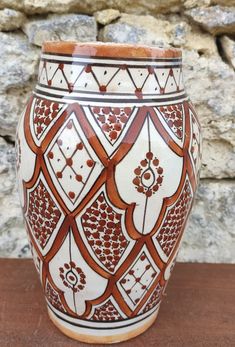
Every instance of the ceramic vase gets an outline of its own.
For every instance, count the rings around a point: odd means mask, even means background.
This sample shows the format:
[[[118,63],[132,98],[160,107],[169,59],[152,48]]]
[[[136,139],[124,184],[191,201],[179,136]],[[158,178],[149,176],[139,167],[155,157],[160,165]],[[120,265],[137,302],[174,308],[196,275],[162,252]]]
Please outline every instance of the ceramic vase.
[[[164,291],[173,267],[196,190],[201,156],[200,123],[183,85],[181,51],[174,49],[161,49],[152,47],[98,43],[48,42],[43,45],[37,84],[18,124],[17,137],[17,164],[19,191],[25,222],[33,257],[43,288],[50,318],[59,329],[67,335],[78,340],[91,343],[109,343],[127,340],[145,331],[156,319]]]

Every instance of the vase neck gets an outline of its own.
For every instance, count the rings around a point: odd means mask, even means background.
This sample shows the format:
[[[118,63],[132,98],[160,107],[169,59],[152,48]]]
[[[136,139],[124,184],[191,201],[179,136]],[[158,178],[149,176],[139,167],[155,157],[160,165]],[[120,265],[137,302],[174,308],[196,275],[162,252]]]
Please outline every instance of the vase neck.
[[[86,56],[82,55],[51,53],[46,52],[41,55],[36,93],[42,96],[52,96],[59,99],[78,100],[108,100],[141,102],[146,101],[146,102],[160,99],[166,99],[179,98],[185,94],[184,90],[182,74],[182,61],[181,57],[139,58]]]

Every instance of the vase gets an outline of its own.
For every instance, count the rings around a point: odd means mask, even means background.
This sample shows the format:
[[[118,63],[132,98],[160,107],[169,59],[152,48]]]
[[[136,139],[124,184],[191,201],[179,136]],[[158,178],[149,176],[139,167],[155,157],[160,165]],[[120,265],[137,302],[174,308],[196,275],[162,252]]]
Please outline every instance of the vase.
[[[200,126],[195,110],[184,89],[182,77],[182,64],[181,51],[173,48],[165,49],[145,46],[98,43],[48,42],[43,45],[37,84],[19,121],[16,140],[17,162],[17,175],[21,205],[34,262],[40,277],[50,318],[63,333],[77,340],[92,343],[111,343],[126,340],[139,335],[152,325],[157,316],[162,297],[172,271],[196,190],[201,157],[201,145]]]

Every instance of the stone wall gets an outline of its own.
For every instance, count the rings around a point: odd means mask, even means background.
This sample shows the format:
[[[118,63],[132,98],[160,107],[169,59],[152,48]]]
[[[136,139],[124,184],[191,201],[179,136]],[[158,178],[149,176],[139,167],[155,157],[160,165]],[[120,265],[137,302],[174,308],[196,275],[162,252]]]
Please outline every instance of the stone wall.
[[[0,256],[15,257],[30,256],[23,224],[15,184],[14,159],[14,144],[16,124],[21,111],[35,83],[41,43],[46,40],[106,41],[140,43],[163,46],[168,45],[183,48],[184,73],[186,88],[199,113],[204,135],[201,181],[192,215],[190,219],[179,256],[179,261],[222,262],[235,262],[235,131],[234,127],[235,109],[235,81],[234,77],[235,57],[235,0],[171,0],[167,1],[159,0],[82,0],[0,0],[0,138]]]

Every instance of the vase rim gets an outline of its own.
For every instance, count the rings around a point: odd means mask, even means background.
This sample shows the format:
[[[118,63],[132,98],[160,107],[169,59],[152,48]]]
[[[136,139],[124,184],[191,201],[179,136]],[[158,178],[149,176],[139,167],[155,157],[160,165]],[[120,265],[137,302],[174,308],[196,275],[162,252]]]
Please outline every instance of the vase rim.
[[[157,59],[155,58],[163,59],[182,58],[182,50],[172,47],[165,48],[154,46],[150,46],[142,44],[119,43],[107,42],[88,42],[66,41],[45,41],[42,46],[42,52],[46,53],[62,55],[72,55],[91,56],[117,58],[142,58]]]

